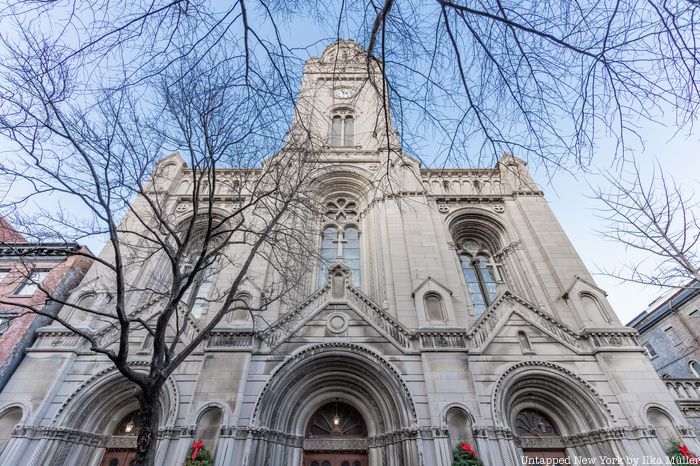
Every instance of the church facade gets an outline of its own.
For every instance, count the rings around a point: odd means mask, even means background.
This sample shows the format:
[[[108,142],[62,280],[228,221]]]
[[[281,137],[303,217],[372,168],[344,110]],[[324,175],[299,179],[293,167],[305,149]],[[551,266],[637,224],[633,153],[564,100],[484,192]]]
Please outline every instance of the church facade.
[[[381,101],[366,80],[365,52],[351,41],[340,41],[307,62],[299,98],[300,115],[328,134],[324,157],[328,166],[322,179],[323,213],[309,231],[317,236],[321,260],[301,304],[293,309],[270,308],[264,311],[269,328],[256,330],[245,317],[224,322],[168,380],[163,396],[156,465],[181,465],[193,441],[202,440],[220,466],[449,466],[455,446],[468,441],[488,466],[518,466],[527,458],[617,457],[622,458],[663,457],[670,440],[679,440],[700,452],[699,443],[636,338],[636,331],[623,326],[572,246],[522,160],[505,154],[493,168],[426,169],[410,156],[383,153],[381,139],[398,137],[391,128],[376,132]],[[133,386],[124,381],[105,358],[89,351],[77,338],[56,324],[41,329],[36,342],[0,396],[0,427],[13,432],[0,457],[0,465],[127,465],[135,443]],[[165,189],[175,200],[188,195],[187,165],[177,154],[163,160],[160,165],[174,175]],[[133,332],[133,365],[147,365],[146,332]],[[19,425],[3,425],[3,413],[22,411]],[[393,176],[391,190],[375,189],[387,171]],[[83,282],[94,284],[102,279],[94,266]],[[226,287],[223,270],[211,286]],[[96,299],[77,292],[72,299]]]

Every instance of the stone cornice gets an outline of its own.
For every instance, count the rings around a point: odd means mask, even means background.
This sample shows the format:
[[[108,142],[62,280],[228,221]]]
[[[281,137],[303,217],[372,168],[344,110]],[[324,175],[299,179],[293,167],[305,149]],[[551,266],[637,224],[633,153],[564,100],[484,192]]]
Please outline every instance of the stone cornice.
[[[0,243],[0,257],[40,257],[44,258],[59,257],[66,257],[72,255],[82,247],[76,243]]]

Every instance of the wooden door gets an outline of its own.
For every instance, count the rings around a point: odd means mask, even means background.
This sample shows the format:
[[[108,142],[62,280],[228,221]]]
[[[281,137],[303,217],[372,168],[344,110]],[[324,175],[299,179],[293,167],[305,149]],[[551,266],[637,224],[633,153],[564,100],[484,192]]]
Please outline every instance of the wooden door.
[[[338,452],[328,453],[323,453],[311,452],[305,454],[303,465],[306,466],[368,466],[368,457],[367,453]]]
[[[136,455],[136,451],[129,449],[107,449],[99,466],[130,466],[131,462],[135,459]]]

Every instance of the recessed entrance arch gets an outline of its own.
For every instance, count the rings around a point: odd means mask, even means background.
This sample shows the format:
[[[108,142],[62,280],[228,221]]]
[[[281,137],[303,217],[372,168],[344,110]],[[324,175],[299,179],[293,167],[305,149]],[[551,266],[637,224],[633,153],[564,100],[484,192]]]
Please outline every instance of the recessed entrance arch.
[[[358,460],[361,466],[376,466],[422,465],[417,446],[418,433],[415,408],[407,388],[397,371],[379,355],[362,346],[343,343],[333,343],[310,347],[292,356],[274,372],[259,397],[252,421],[253,436],[248,459],[248,465],[283,464],[294,466],[309,466],[316,460],[320,466],[327,460],[330,466],[336,466],[334,460],[340,460],[337,466],[344,466],[344,460],[351,466]],[[324,436],[320,434],[324,422],[319,416],[328,418],[335,403],[355,419],[362,419],[364,435]],[[309,455],[320,452],[357,453],[358,457],[315,458]],[[326,431],[334,432],[332,426],[326,426]],[[320,423],[312,428],[315,418]]]

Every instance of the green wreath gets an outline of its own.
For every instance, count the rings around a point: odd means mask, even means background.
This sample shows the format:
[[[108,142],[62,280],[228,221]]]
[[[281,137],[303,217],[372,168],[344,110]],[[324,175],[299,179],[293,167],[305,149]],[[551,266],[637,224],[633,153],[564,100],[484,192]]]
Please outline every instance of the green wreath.
[[[213,462],[210,454],[201,441],[199,442],[194,442],[192,446],[188,450],[186,458],[182,466],[212,466]],[[196,454],[195,453],[195,448],[198,446]]]
[[[685,445],[678,442],[671,442],[671,446],[666,452],[666,453],[671,461],[671,464],[700,464],[700,460],[692,453],[689,450]]]
[[[454,454],[452,466],[484,466],[483,461],[479,458],[477,454],[469,443],[462,443],[455,449]]]

